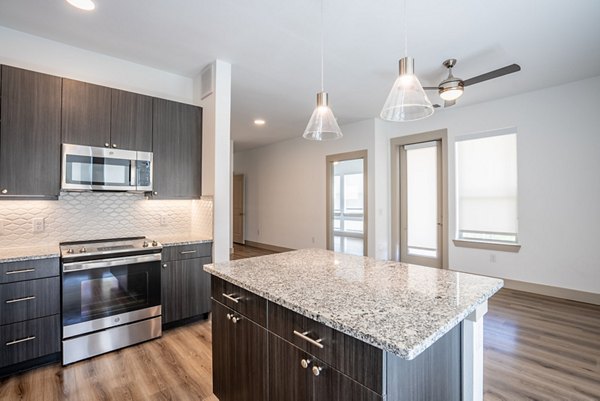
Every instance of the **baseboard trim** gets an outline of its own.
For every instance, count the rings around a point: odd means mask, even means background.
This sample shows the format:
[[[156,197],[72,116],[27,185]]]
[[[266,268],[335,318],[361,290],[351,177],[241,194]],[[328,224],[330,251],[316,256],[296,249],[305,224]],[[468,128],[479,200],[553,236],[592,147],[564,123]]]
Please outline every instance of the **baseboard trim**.
[[[295,250],[296,249],[282,247],[273,245],[256,242],[252,241],[246,240],[244,245],[253,247],[267,250],[275,252],[286,252]]]
[[[600,294],[582,291],[551,286],[508,279],[503,279],[505,288],[538,294],[559,298],[597,305],[600,305]]]

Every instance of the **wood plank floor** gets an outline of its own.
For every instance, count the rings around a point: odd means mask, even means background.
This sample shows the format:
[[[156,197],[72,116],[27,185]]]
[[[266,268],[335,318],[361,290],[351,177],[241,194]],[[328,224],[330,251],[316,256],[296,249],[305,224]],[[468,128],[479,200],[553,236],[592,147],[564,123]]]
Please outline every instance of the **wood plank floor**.
[[[515,401],[526,400],[571,401],[600,400],[600,307],[504,289],[491,299],[484,323],[485,362],[484,367],[484,400],[489,401]],[[165,332],[162,338],[74,364],[65,368],[55,364],[0,380],[0,400],[57,401],[136,400],[187,400],[218,401],[212,394],[211,363],[211,321],[203,321]],[[235,245],[234,258],[266,255],[274,252]]]

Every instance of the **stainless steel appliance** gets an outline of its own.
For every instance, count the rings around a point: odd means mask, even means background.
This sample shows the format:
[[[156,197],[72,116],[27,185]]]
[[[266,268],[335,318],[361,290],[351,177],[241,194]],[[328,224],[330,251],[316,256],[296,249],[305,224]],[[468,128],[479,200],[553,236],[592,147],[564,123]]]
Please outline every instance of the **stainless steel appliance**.
[[[61,243],[62,288],[63,356],[63,366],[67,364],[158,337],[162,336],[161,307],[161,244],[143,237],[107,240]]]
[[[61,189],[67,191],[99,190],[104,191],[137,191],[141,192],[152,191],[153,167],[153,153],[118,149],[84,146],[68,144],[62,144],[62,160]]]

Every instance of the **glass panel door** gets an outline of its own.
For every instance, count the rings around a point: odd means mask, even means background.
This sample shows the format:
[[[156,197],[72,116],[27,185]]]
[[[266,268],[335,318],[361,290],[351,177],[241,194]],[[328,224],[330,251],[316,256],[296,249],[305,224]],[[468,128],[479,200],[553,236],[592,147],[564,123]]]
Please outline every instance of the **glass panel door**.
[[[404,235],[401,236],[401,261],[435,267],[441,267],[442,263],[440,250],[442,234],[441,225],[441,154],[439,141],[428,142],[402,146],[400,155],[401,181],[401,228]]]
[[[353,156],[358,156],[355,152],[351,154],[333,155],[328,157],[328,220],[328,248],[337,252],[359,255],[366,255],[366,194],[365,189],[366,151],[363,157],[347,158]],[[363,152],[358,152],[361,156]]]

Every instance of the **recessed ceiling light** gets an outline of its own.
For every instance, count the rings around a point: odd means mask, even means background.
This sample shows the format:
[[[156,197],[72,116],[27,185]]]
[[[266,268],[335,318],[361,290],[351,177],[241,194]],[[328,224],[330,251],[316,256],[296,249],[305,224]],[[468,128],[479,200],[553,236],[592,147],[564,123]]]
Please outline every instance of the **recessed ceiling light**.
[[[266,121],[263,119],[255,119],[254,122],[255,125],[260,125],[258,126],[265,125]]]
[[[95,3],[91,0],[66,0],[68,3],[75,7],[83,10],[90,11],[95,9]]]

